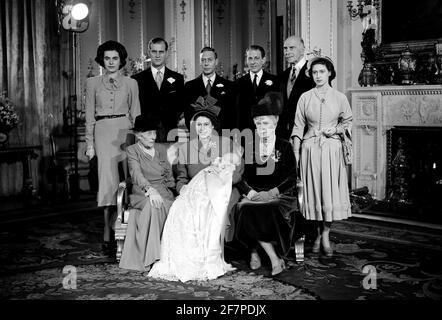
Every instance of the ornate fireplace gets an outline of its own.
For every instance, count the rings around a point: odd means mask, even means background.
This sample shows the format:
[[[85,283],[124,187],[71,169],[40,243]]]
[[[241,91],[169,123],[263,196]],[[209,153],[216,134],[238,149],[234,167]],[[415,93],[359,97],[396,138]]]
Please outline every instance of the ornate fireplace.
[[[418,182],[423,186],[431,181],[422,181],[429,173],[440,172],[441,157],[440,148],[442,141],[442,85],[428,85],[424,86],[385,86],[349,89],[354,119],[353,128],[354,154],[354,161],[351,171],[351,178],[352,188],[359,188],[367,186],[374,198],[381,200],[393,200],[407,202],[417,201],[419,193],[422,197],[422,189],[415,187]],[[437,189],[441,182],[436,180],[432,183]]]

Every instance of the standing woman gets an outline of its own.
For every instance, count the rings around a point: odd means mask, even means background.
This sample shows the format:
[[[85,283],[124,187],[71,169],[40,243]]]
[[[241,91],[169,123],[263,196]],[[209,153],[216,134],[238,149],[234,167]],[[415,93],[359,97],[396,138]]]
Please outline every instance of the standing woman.
[[[99,188],[97,196],[98,207],[104,207],[104,218],[103,249],[107,254],[112,254],[113,250],[111,244],[113,223],[116,216],[116,194],[120,179],[118,167],[120,162],[124,161],[125,155],[121,147],[126,141],[127,133],[133,126],[134,119],[140,114],[140,108],[138,94],[138,86],[136,81],[120,74],[120,69],[126,65],[127,51],[123,45],[115,41],[107,41],[98,47],[95,61],[106,70],[104,75],[87,79],[86,106],[86,140],[87,148],[86,155],[91,159],[96,155],[98,159],[98,174]]]
[[[296,164],[300,166],[300,174],[304,187],[303,191],[304,203],[303,214],[307,220],[314,220],[318,221],[317,230],[317,235],[312,252],[319,253],[321,245],[326,256],[333,256],[333,251],[330,244],[329,233],[333,221],[342,220],[351,216],[351,210],[346,167],[344,161],[340,135],[344,134],[346,130],[350,130],[352,121],[352,112],[346,96],[330,86],[331,81],[335,78],[336,74],[333,63],[328,57],[317,57],[309,61],[308,74],[314,80],[316,87],[304,93],[300,98],[297,108],[294,127],[291,136],[293,141],[296,160]],[[306,126],[308,131],[303,134]],[[301,142],[302,140],[302,148],[300,153]]]

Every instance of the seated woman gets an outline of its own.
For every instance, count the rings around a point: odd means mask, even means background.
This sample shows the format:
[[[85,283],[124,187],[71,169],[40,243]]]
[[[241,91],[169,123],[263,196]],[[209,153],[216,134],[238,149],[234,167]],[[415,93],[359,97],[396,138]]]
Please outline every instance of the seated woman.
[[[194,109],[194,114],[191,119],[190,136],[190,141],[179,146],[178,150],[176,170],[176,189],[180,195],[191,179],[195,177],[200,171],[207,167],[218,157],[231,152],[240,148],[240,147],[227,137],[219,136],[217,131],[219,126],[219,122],[218,115],[221,109],[215,105],[217,100],[209,95],[204,98],[200,96],[192,106]],[[223,231],[223,236],[227,241],[231,241],[233,237],[233,219],[228,218],[234,206],[240,199],[240,195],[235,185],[241,178],[244,167],[242,163],[235,168],[232,181],[233,187],[227,211],[228,213],[225,223],[227,227]]]
[[[237,204],[235,213],[236,223],[235,238],[251,251],[250,267],[254,270],[261,266],[261,260],[257,252],[258,244],[264,249],[270,259],[272,266],[272,276],[282,272],[286,265],[282,257],[286,256],[291,246],[295,223],[295,211],[297,207],[296,186],[296,174],[295,159],[291,144],[287,141],[276,137],[275,132],[279,115],[282,109],[282,103],[278,92],[268,92],[251,111],[256,128],[255,141],[246,145],[245,156],[245,167],[242,181],[236,185],[245,198]]]
[[[222,158],[218,158],[209,166],[199,172],[181,192],[172,206],[164,228],[163,236],[161,242],[161,254],[160,261],[155,263],[148,275],[150,277],[175,281],[179,280],[183,282],[191,280],[198,280],[202,281],[216,278],[236,269],[224,261],[223,254],[223,245],[222,234],[229,200],[232,189],[232,175],[236,165],[241,164],[241,156],[239,152],[233,154],[226,153]]]
[[[128,147],[126,151],[128,159],[129,170],[133,183],[133,187],[130,199],[132,207],[142,210],[129,216],[125,242],[120,263],[121,268],[143,271],[149,271],[152,264],[160,258],[160,240],[164,224],[170,208],[174,200],[174,196],[170,188],[175,188],[175,182],[172,175],[172,169],[167,157],[166,147],[155,144],[157,124],[154,120],[149,121],[139,116],[135,119],[134,131],[138,142]]]

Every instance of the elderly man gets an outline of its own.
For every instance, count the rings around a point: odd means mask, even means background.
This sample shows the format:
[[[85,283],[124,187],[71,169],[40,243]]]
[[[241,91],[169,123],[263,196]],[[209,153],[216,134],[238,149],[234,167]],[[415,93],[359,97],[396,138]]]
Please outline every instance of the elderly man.
[[[297,103],[301,95],[315,86],[314,81],[306,75],[307,62],[304,56],[305,50],[304,43],[301,38],[294,36],[289,36],[284,43],[284,55],[289,67],[282,73],[278,76],[282,85],[284,108],[278,124],[277,135],[282,138],[288,140],[293,129]]]

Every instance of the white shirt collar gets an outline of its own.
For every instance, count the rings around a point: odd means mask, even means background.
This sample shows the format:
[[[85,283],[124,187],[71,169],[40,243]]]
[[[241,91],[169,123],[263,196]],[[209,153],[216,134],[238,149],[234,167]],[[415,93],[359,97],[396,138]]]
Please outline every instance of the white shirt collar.
[[[212,87],[215,81],[216,75],[216,73],[214,73],[210,78],[204,75],[202,75],[204,86],[205,88],[207,85],[208,79],[210,79],[211,83],[211,85]]]
[[[296,65],[294,67],[296,71],[296,75],[297,77],[299,73],[302,68],[306,62],[306,61],[305,57],[302,57],[302,59],[296,63]]]
[[[163,66],[159,69],[155,68],[156,67],[151,67],[152,73],[152,74],[155,80],[158,71],[161,71],[164,78],[165,70],[165,66]]]
[[[257,84],[258,86],[263,75],[263,71],[262,69],[257,73],[256,74],[258,75],[257,80]],[[255,73],[254,73],[250,71],[251,72],[249,72],[252,83],[253,83],[254,77],[255,77]]]

